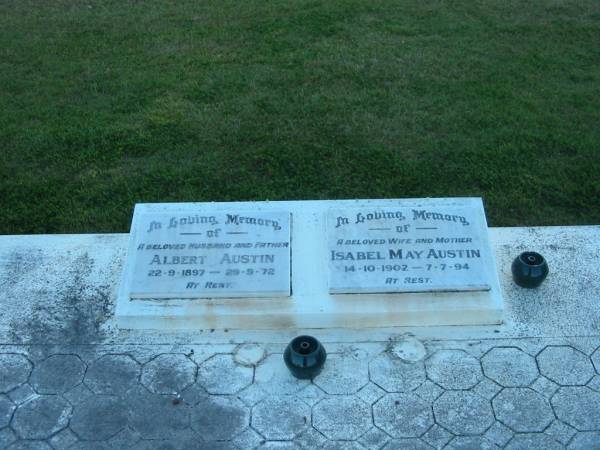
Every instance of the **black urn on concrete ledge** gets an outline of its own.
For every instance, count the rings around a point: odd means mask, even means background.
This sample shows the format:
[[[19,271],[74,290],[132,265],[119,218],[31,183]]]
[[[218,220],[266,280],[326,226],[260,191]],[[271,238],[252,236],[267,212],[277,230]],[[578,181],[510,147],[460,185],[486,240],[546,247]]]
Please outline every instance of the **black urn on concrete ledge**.
[[[311,379],[318,375],[322,369],[327,355],[324,347],[317,339],[311,336],[304,335],[294,338],[287,346],[283,355],[286,366],[296,378],[305,379]]]
[[[545,279],[549,272],[548,264],[543,256],[539,253],[527,251],[522,253],[516,257],[512,264],[512,273],[514,282],[523,288],[534,288],[539,286]]]

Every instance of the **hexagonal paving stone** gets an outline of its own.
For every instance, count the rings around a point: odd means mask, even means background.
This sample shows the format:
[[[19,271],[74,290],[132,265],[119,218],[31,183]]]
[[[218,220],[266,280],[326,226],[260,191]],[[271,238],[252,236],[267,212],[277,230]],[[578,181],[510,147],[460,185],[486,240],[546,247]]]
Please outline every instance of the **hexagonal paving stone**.
[[[485,378],[479,382],[475,387],[471,389],[471,391],[484,398],[491,400],[496,394],[502,390],[502,386],[498,385],[497,383],[493,381],[488,378]]]
[[[85,374],[86,366],[77,355],[62,354],[53,355],[41,362],[36,364],[31,375],[30,383],[35,390],[41,394],[63,394],[75,386],[81,383]]]
[[[319,402],[322,398],[326,396],[326,394],[314,384],[310,384],[304,389],[294,395],[296,396],[305,403],[312,407],[315,404]],[[361,397],[363,400],[365,399]]]
[[[414,392],[416,394],[424,400],[431,403],[441,395],[445,391],[441,387],[429,380],[425,380]]]
[[[324,435],[331,440],[354,440],[362,435],[372,427],[371,411],[369,405],[357,398],[352,396],[337,396],[324,399],[314,406],[313,411],[313,426]]]
[[[550,399],[560,386],[554,382],[543,376],[540,376],[529,386],[533,389],[543,395],[547,398]]]
[[[469,389],[476,385],[483,377],[479,361],[474,357],[462,350],[440,350],[435,353],[425,361],[425,366],[428,377],[434,382],[446,389]]]
[[[301,380],[294,377],[290,372],[285,365],[281,354],[273,354],[266,357],[256,368],[254,379],[254,383],[265,392],[276,396],[293,394],[305,388],[310,384],[310,380]]]
[[[363,361],[355,359],[347,355],[332,354],[328,355],[326,363],[320,375],[314,379],[314,383],[329,394],[354,394],[369,382],[368,365]]]
[[[203,440],[209,441],[228,440],[232,439],[246,429],[249,425],[250,413],[247,407],[238,399],[233,397],[216,396],[212,396],[197,404],[192,412],[191,419],[191,426]]]
[[[386,433],[377,427],[373,427],[362,436],[355,442],[359,442],[364,448],[371,450],[372,449],[381,449],[386,443],[390,441],[390,436]]]
[[[239,449],[254,449],[258,447],[263,441],[264,443],[264,438],[260,435],[252,428],[248,427],[242,432],[234,438],[231,442],[233,444]]]
[[[435,424],[420,438],[425,442],[429,444],[435,448],[443,448],[454,436],[446,430],[437,424]]]
[[[534,449],[553,450],[560,450],[565,448],[552,438],[542,433],[538,433],[536,434],[519,434],[514,436],[514,437],[505,448],[507,450],[530,450]]]
[[[596,375],[588,382],[587,386],[596,391],[600,392],[600,375]]]
[[[367,403],[371,405],[374,403],[386,394],[386,392],[374,383],[370,382],[359,391],[356,395],[360,398]]]
[[[424,382],[426,378],[424,365],[422,361],[412,362],[406,362],[397,357],[386,352],[381,354],[371,361],[369,365],[370,379],[376,384],[388,392],[406,392],[411,391],[417,388]]]
[[[9,398],[4,395],[0,395],[0,429],[8,425],[13,413],[16,408],[14,404]]]
[[[93,396],[75,406],[70,424],[70,428],[83,440],[105,440],[110,438],[115,435],[127,425],[127,410],[123,402],[117,396]]]
[[[537,360],[541,373],[548,378],[560,385],[566,386],[587,384],[594,375],[595,371],[590,359],[583,353],[571,347],[565,346],[553,346],[545,348],[537,357]]]
[[[190,425],[190,406],[173,396],[153,394],[142,388],[138,388],[127,395],[127,404],[129,412],[129,425],[145,439],[171,439],[175,438],[180,434],[182,430],[188,429]]]
[[[266,399],[254,407],[252,411],[252,427],[262,434],[267,440],[292,440],[302,432],[311,423],[311,411],[308,405],[297,398],[292,396],[284,397],[271,397]]]
[[[235,395],[241,400],[248,406],[252,407],[268,396],[268,393],[260,387],[255,383],[253,383],[248,386]],[[315,386],[315,388],[322,393],[322,396],[326,395]]]
[[[568,424],[580,431],[595,431],[600,429],[600,393],[593,391],[586,387],[561,387],[551,399],[551,403],[558,418]]]
[[[495,420],[493,414],[492,409],[488,401],[477,395],[467,391],[447,391],[440,396],[433,404],[433,408],[436,422],[451,432],[457,435],[473,435],[482,434]]]
[[[93,396],[94,395],[90,390],[85,384],[81,383],[69,391],[62,395],[68,401],[74,406]]]
[[[555,419],[550,405],[542,395],[528,388],[504,388],[492,401],[492,406],[498,420],[516,432],[541,432]]]
[[[144,365],[141,377],[141,382],[152,392],[158,394],[176,394],[181,392],[187,387],[194,383],[196,374],[197,367],[189,358],[184,355],[178,354],[161,354]]]
[[[514,436],[514,432],[510,429],[501,423],[497,421],[485,432],[484,437],[490,441],[501,447],[505,446],[510,440]]]
[[[312,449],[321,448],[328,440],[319,432],[313,427],[308,427],[303,433],[294,440],[302,449],[308,450]]]
[[[95,394],[121,395],[137,385],[140,371],[140,366],[134,359],[127,355],[115,355],[109,354],[101,357],[89,365],[84,382]]]
[[[31,400],[19,406],[14,415],[12,421],[12,427],[16,432],[18,436],[24,439],[46,439],[67,426],[72,409],[69,403],[65,400],[58,396],[50,396],[42,395]]]
[[[25,356],[18,354],[0,354],[0,393],[6,393],[18,386],[26,382],[29,377],[33,366]]]
[[[573,427],[562,422],[556,419],[548,428],[544,430],[544,433],[552,437],[560,443],[566,445],[573,437],[577,432]]]
[[[50,438],[48,441],[53,448],[58,449],[67,449],[73,447],[75,443],[79,442],[79,438],[68,428],[65,428]]]
[[[419,437],[425,433],[434,423],[430,405],[415,394],[411,393],[403,393],[399,394],[388,394],[383,397],[373,405],[374,424],[395,438],[414,437]]]
[[[527,354],[519,349],[514,347],[501,347],[491,349],[481,360],[484,374],[491,379],[505,387],[522,387],[527,386],[535,381],[539,374],[535,360],[532,356]]]
[[[253,368],[242,366],[235,363],[231,355],[216,355],[203,363],[199,369],[198,382],[211,394],[223,394],[227,395],[236,393],[252,383],[253,375]]]
[[[183,391],[178,397],[187,403],[188,405],[193,406],[205,399],[210,395],[198,383],[194,383]]]

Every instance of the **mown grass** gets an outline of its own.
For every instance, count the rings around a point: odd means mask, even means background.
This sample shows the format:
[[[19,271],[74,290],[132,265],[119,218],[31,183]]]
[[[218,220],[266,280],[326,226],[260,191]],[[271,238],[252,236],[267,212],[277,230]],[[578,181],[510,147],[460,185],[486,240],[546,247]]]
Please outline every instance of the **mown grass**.
[[[595,0],[549,0],[540,2],[475,0],[434,1],[412,0],[289,0],[69,1],[0,0],[0,233],[79,232],[127,231],[135,202],[256,200],[452,196],[483,196],[491,226],[600,223],[600,3]]]

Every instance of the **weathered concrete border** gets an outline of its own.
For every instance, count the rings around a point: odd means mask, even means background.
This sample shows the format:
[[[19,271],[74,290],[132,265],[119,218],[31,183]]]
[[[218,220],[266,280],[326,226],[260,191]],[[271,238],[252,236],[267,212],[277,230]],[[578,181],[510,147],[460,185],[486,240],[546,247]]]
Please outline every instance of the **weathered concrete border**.
[[[43,342],[55,338],[64,342],[95,342],[99,339],[138,340],[139,335],[152,342],[167,342],[162,334],[117,330],[114,319],[114,303],[124,261],[128,234],[112,234],[108,235],[60,235],[0,236],[0,302],[3,310],[0,319],[0,335],[2,343]],[[385,340],[391,334],[408,331],[424,337],[455,338],[459,336],[472,337],[553,337],[598,335],[600,324],[597,302],[600,297],[600,227],[596,226],[572,227],[490,228],[491,241],[496,255],[499,277],[505,302],[504,322],[501,326],[479,327],[420,327],[334,330],[321,332],[324,339],[343,341]],[[525,248],[540,251],[549,260],[550,276],[538,289],[528,290],[517,287],[511,280],[510,267],[512,259]],[[179,334],[194,342],[273,341],[285,342],[301,329],[290,324],[289,329],[280,331],[242,331],[199,329]]]

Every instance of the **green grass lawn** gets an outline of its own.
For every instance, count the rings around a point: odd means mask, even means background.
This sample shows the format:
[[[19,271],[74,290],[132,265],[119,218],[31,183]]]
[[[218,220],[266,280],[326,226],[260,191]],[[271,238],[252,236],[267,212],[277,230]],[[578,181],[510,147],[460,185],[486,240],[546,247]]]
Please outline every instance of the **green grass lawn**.
[[[123,232],[128,230],[134,203],[153,202],[461,196],[483,196],[491,226],[600,223],[600,2],[596,0],[435,0],[237,0],[120,1],[97,0],[0,0],[0,233],[85,232]]]

